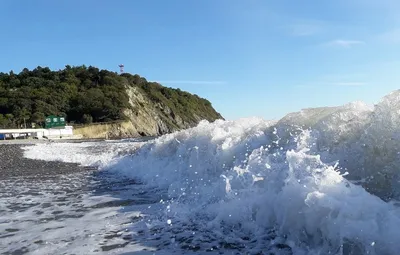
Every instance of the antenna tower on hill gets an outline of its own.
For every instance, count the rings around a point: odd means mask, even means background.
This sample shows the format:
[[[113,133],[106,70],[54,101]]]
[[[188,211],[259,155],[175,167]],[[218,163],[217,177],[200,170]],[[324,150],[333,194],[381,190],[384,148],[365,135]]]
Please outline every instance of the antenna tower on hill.
[[[119,65],[120,69],[120,70],[121,75],[124,71],[124,65],[122,64]]]

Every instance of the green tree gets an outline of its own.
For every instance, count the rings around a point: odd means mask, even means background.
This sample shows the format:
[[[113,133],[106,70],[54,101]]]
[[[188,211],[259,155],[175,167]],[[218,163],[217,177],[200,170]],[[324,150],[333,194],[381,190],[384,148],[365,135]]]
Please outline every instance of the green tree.
[[[93,122],[93,117],[89,114],[84,114],[82,117],[82,123],[87,124],[89,124]]]
[[[5,128],[8,124],[9,121],[8,120],[3,114],[0,114],[0,128]]]
[[[46,118],[45,114],[41,112],[36,112],[32,114],[31,119],[32,122],[41,125],[39,126],[43,126],[44,121],[45,123],[45,118]]]

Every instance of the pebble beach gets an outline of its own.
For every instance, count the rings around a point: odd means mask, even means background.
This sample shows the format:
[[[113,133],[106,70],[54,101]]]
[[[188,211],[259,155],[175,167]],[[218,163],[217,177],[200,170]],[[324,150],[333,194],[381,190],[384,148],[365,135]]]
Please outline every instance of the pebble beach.
[[[27,146],[32,146],[37,143],[44,143],[49,141],[32,140],[30,141],[19,141],[17,140],[13,141],[0,141],[0,181],[6,178],[11,177],[34,176],[53,175],[62,174],[66,174],[83,171],[86,169],[75,164],[71,163],[55,162],[40,160],[36,160],[28,159],[23,156],[23,151],[22,147]]]

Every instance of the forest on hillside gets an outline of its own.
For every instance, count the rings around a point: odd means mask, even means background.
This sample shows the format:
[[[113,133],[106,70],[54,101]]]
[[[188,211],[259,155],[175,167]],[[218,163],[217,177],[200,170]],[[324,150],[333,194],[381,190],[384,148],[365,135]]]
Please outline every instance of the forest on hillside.
[[[0,73],[0,128],[20,127],[24,123],[35,123],[39,126],[43,126],[46,116],[53,115],[64,116],[69,123],[79,123],[106,122],[126,119],[123,110],[131,107],[126,89],[130,86],[136,86],[155,103],[162,103],[170,108],[176,114],[182,115],[184,120],[191,120],[194,114],[201,116],[207,116],[214,120],[221,117],[212,107],[210,102],[195,95],[176,89],[165,87],[155,82],[148,82],[145,78],[127,73],[120,75],[118,73],[99,69],[92,66],[72,66],[67,65],[63,70],[53,71],[46,67],[38,67],[32,70],[26,68],[16,75],[14,72]]]

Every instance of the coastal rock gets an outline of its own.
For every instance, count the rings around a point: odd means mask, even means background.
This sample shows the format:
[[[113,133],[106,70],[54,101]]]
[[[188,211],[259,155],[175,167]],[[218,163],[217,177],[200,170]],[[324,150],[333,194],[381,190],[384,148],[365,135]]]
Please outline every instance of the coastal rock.
[[[82,127],[76,127],[74,134],[81,135],[85,138],[108,138],[106,139],[148,136],[157,136],[196,126],[201,120],[205,119],[209,121],[213,121],[216,119],[223,119],[222,116],[213,109],[212,108],[213,114],[205,113],[201,116],[195,113],[188,111],[184,114],[174,111],[167,105],[161,102],[154,103],[144,91],[137,87],[127,86],[126,90],[129,100],[130,108],[125,109],[124,113],[128,120],[112,123],[105,123],[86,125]]]

